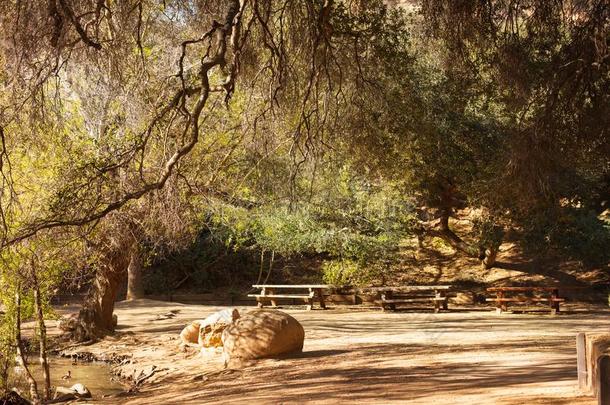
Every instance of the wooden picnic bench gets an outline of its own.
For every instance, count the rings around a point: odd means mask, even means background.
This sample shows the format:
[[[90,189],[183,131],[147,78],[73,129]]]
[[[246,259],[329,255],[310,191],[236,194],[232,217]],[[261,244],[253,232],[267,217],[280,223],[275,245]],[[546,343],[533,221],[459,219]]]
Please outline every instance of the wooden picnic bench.
[[[434,312],[440,312],[441,308],[447,311],[448,307],[448,298],[447,293],[452,286],[446,285],[431,285],[429,286],[397,286],[367,287],[358,289],[359,292],[366,293],[373,293],[377,294],[379,298],[378,302],[384,311],[388,309],[395,310],[397,304],[423,302],[429,302],[433,303]]]
[[[263,307],[269,301],[273,307],[277,306],[277,299],[302,299],[305,301],[308,310],[313,309],[313,304],[317,301],[322,309],[326,309],[324,298],[322,290],[332,288],[332,286],[320,284],[302,285],[260,285],[256,284],[251,287],[262,290],[259,294],[248,294],[248,297],[255,297],[259,308]],[[284,290],[285,292],[278,293],[278,290]],[[299,290],[306,290],[307,292],[297,291]]]
[[[565,301],[565,298],[560,297],[559,293],[559,289],[566,289],[566,287],[548,286],[544,287],[532,286],[522,286],[520,287],[495,287],[487,288],[487,292],[496,292],[496,298],[486,298],[486,302],[496,302],[496,312],[501,313],[508,310],[508,303],[547,303],[552,315],[560,312],[560,303]],[[532,296],[524,295],[526,294],[532,294]]]

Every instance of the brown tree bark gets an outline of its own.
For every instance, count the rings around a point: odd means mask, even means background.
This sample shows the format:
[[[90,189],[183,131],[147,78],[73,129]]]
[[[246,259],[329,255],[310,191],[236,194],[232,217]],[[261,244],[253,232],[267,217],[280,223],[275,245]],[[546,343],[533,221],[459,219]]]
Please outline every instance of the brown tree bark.
[[[50,372],[47,353],[47,341],[46,326],[44,320],[44,316],[41,302],[40,291],[37,277],[35,273],[35,269],[33,269],[34,289],[34,298],[35,310],[38,324],[39,334],[39,359],[43,375],[44,384],[43,397],[46,400],[51,399],[51,389]]]
[[[142,298],[144,297],[143,274],[143,261],[139,243],[135,242],[130,250],[130,256],[127,271],[127,277],[128,281],[127,286],[127,300],[132,300]]]
[[[29,385],[31,401],[35,404],[41,404],[38,392],[37,384],[28,367],[25,358],[23,344],[21,337],[21,295],[18,286],[15,296],[15,343],[17,355],[17,361],[23,370]]]
[[[88,297],[83,307],[79,313],[78,325],[72,333],[72,338],[77,341],[84,341],[94,339],[114,332],[117,323],[117,319],[114,315],[114,308],[118,293],[124,281],[124,277],[127,266],[127,259],[123,249],[116,248],[106,252],[100,260],[101,265],[96,272],[92,288]]]
[[[430,236],[435,236],[442,239],[455,249],[472,258],[477,258],[481,261],[485,268],[491,268],[495,263],[498,250],[494,247],[482,248],[478,248],[464,241],[448,227],[448,218],[445,220],[441,217],[440,229],[430,229],[426,230],[426,234]]]
[[[455,208],[459,207],[463,202],[451,181],[447,180],[444,185],[440,194],[440,212],[439,229],[428,229],[424,232],[431,236],[435,236],[441,238],[456,250],[465,254],[470,257],[477,258],[482,261],[485,268],[491,268],[495,264],[497,252],[497,247],[477,247],[468,243],[449,228],[449,219]]]
[[[497,252],[498,254],[498,249],[492,247],[485,250],[485,256],[482,261],[483,264],[486,269],[493,267],[496,262]]]
[[[98,272],[95,281],[95,288],[91,308],[93,311],[92,316],[92,320],[95,328],[103,334],[109,332],[114,332],[116,325],[116,319],[113,315],[114,307],[123,277],[121,277],[124,271],[124,267],[117,269],[109,269],[108,273],[107,271]]]

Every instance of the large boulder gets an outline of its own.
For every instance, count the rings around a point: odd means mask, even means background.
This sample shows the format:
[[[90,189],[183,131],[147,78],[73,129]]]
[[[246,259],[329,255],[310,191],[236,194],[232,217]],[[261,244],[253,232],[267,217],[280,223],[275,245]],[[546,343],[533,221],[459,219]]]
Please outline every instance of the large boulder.
[[[202,320],[197,320],[192,322],[183,329],[180,334],[181,342],[185,344],[197,344],[198,342],[199,331]]]
[[[300,353],[303,347],[304,339],[304,330],[301,324],[293,317],[280,311],[267,309],[256,309],[243,315],[225,329],[222,335],[223,349],[223,354],[225,365],[232,359],[250,360],[254,359],[279,357],[293,353]]]
[[[235,320],[239,318],[239,312],[233,308],[229,308],[214,313],[202,320],[197,320],[186,326],[182,331],[180,335],[182,343],[187,344],[198,344],[204,347],[218,347],[222,345],[221,340],[222,331]]]
[[[7,405],[29,405],[32,403],[26,399],[17,391],[13,390],[14,391],[9,391],[2,395],[0,395],[0,404]]]
[[[199,345],[203,348],[218,347],[222,347],[222,334],[225,329],[230,325],[230,322],[221,321],[213,324],[203,325],[202,324],[199,330],[199,336],[198,341]]]
[[[78,383],[69,388],[58,386],[56,389],[54,399],[47,403],[56,403],[65,402],[83,399],[88,399],[92,397],[91,392],[82,384]]]
[[[220,347],[223,345],[222,340],[222,333],[230,324],[239,319],[240,315],[237,309],[228,308],[217,312],[207,317],[200,325],[198,342],[201,347]]]

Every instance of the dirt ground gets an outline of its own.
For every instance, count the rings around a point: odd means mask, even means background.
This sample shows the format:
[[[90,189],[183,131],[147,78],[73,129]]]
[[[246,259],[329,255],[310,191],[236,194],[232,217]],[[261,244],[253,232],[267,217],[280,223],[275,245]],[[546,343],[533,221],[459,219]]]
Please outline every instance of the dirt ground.
[[[307,311],[297,308],[283,309],[301,322],[306,332],[304,352],[296,357],[277,360],[266,359],[238,368],[223,369],[220,353],[211,352],[200,353],[196,349],[180,350],[178,335],[183,326],[191,320],[202,318],[221,308],[142,300],[128,303],[118,303],[119,334],[92,345],[73,349],[92,353],[99,358],[121,356],[128,358],[118,369],[124,376],[140,377],[156,371],[135,393],[118,398],[104,398],[98,403],[145,404],[260,403],[328,403],[491,404],[595,404],[594,399],[578,392],[576,384],[575,336],[578,331],[608,331],[608,308],[570,304],[564,313],[554,316],[543,313],[512,313],[497,314],[488,308],[455,309],[449,313],[415,312],[386,312],[348,308]]]

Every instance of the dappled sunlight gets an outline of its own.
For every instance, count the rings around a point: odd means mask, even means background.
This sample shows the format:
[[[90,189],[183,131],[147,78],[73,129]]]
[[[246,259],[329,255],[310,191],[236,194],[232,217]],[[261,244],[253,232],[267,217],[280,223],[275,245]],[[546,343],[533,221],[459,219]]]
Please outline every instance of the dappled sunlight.
[[[140,369],[151,363],[171,369],[156,381],[140,390],[137,396],[112,399],[118,403],[145,404],[185,403],[223,403],[240,402],[245,396],[254,403],[301,402],[307,401],[326,403],[353,401],[372,403],[403,402],[407,397],[413,404],[446,403],[510,403],[518,398],[521,403],[553,404],[554,399],[571,398],[567,403],[592,404],[594,399],[580,396],[576,389],[575,335],[579,330],[598,331],[607,329],[609,311],[601,307],[577,307],[572,314],[562,314],[554,317],[540,314],[496,314],[492,312],[474,312],[424,313],[337,309],[324,311],[286,310],[304,326],[306,335],[303,353],[281,359],[266,359],[248,362],[241,368],[223,369],[219,352],[209,351],[198,355],[196,351],[181,353],[175,340],[180,326],[195,318],[200,319],[219,308],[213,307],[147,302],[149,311],[142,311],[142,305],[121,305],[117,312],[119,318],[131,321],[119,341],[102,342],[90,350],[129,352]],[[173,330],[138,334],[136,340],[128,331],[160,328],[150,317],[178,309],[175,318],[159,321]],[[585,309],[598,310],[587,313]]]

